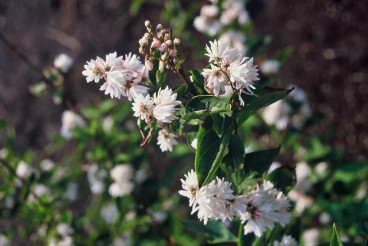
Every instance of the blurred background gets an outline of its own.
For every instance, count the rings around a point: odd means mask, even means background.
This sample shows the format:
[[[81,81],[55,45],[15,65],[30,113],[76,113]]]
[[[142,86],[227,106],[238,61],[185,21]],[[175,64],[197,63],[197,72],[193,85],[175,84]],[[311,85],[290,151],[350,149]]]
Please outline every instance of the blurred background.
[[[367,19],[368,5],[366,1],[341,0],[317,0],[292,2],[272,0],[253,0],[248,3],[247,7],[255,26],[251,33],[268,35],[273,39],[263,54],[265,56],[289,45],[294,46],[294,51],[288,61],[277,76],[275,81],[281,81],[285,84],[295,84],[306,90],[313,111],[324,115],[320,123],[309,131],[320,133],[333,145],[343,151],[346,158],[356,157],[361,160],[368,156],[368,133],[367,129],[368,109],[367,105],[368,95],[367,73],[368,69],[368,49],[367,45],[368,27]],[[17,1],[4,0],[0,2],[0,32],[23,53],[40,70],[51,64],[58,53],[66,53],[74,59],[74,65],[71,72],[67,74],[65,80],[66,92],[77,105],[83,105],[94,101],[98,102],[103,96],[95,85],[86,84],[81,72],[86,61],[99,56],[103,57],[106,53],[116,51],[120,54],[131,52],[138,53],[138,41],[144,32],[143,20],[149,19],[155,24],[160,23],[169,24],[165,14],[170,17],[170,11],[174,11],[172,5],[179,4],[182,9],[190,11],[197,16],[199,12],[199,3],[194,4],[189,1],[133,1],[105,0],[66,0],[34,1],[22,0]],[[0,42],[0,115],[16,127],[17,145],[22,148],[30,146],[41,148],[47,140],[47,135],[58,132],[60,128],[60,114],[64,108],[53,105],[50,97],[36,98],[29,93],[29,86],[40,80],[40,76],[33,71],[2,42]],[[208,38],[188,24],[191,17],[185,23],[192,36],[203,42],[188,44],[203,47]],[[198,64],[205,64],[205,60],[198,60],[191,52],[186,67],[190,68]]]

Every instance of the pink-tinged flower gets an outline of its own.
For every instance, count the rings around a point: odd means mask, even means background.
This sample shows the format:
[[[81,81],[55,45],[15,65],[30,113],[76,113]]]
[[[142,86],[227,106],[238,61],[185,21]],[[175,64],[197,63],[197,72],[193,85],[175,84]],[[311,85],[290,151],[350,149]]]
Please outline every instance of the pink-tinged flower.
[[[274,229],[275,223],[279,223],[284,228],[288,222],[289,223],[291,218],[291,214],[288,210],[290,206],[289,202],[282,192],[279,191],[274,188],[273,187],[272,183],[268,181],[264,181],[264,183],[258,186],[257,185],[257,189],[247,193],[243,195],[248,199],[248,203],[246,204],[247,210],[246,214],[242,214],[241,219],[243,223],[247,222],[244,227],[244,235],[253,232],[258,238],[268,229]]]
[[[105,91],[105,95],[110,95],[112,99],[113,97],[120,99],[123,94],[124,96],[125,92],[124,91],[124,87],[123,83],[125,79],[124,74],[119,71],[112,71],[107,74],[107,79],[106,81],[100,88],[101,91]]]
[[[125,59],[122,62],[122,69],[126,70],[130,70],[132,72],[136,72],[136,73],[141,69],[143,65],[140,60],[138,56],[134,54],[130,53],[127,55],[125,55]]]
[[[225,75],[221,70],[221,69],[216,66],[210,63],[211,67],[210,69],[203,69],[202,75],[203,75],[206,80],[206,87],[216,96],[223,93],[225,90],[225,85],[229,85],[229,81],[227,79]]]
[[[154,107],[154,103],[150,96],[150,95],[147,94],[145,97],[141,94],[135,94],[133,98],[134,100],[132,109],[133,109],[135,118],[136,117],[140,117],[143,120],[145,120],[147,124],[150,124],[150,119],[152,115],[152,111]]]
[[[151,60],[147,59],[145,61],[145,65],[146,69],[150,71],[153,70],[153,64]]]
[[[93,81],[97,83],[101,80],[100,79],[104,78],[105,73],[101,63],[95,60],[90,60],[92,61],[87,61],[87,65],[84,66],[85,70],[81,73],[85,76],[86,76],[87,83]]]
[[[158,136],[157,140],[158,140],[157,144],[158,144],[162,152],[168,151],[172,151],[174,145],[175,145],[178,143],[176,139],[177,135],[174,135],[176,134],[169,132],[166,128],[164,129],[163,129],[158,132]]]

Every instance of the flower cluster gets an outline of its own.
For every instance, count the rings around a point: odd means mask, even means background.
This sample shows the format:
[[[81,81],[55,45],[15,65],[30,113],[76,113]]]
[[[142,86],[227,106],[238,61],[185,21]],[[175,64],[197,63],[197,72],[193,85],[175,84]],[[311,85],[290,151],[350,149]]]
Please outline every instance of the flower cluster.
[[[177,38],[173,38],[171,31],[172,30],[166,29],[165,30],[161,24],[157,24],[155,32],[153,32],[151,24],[148,20],[145,24],[147,31],[144,35],[139,41],[140,48],[139,49],[140,54],[145,55],[145,65],[148,70],[153,70],[153,64],[152,60],[156,59],[160,61],[159,68],[161,72],[165,69],[171,69],[175,67],[178,63],[180,61],[179,57],[178,48],[181,41]],[[149,51],[146,50],[149,46]]]
[[[286,99],[281,101],[278,101],[265,108],[263,112],[263,118],[265,122],[269,125],[274,125],[279,130],[284,130],[288,127],[291,126],[297,129],[299,129],[304,126],[304,124],[308,118],[312,115],[312,111],[310,107],[306,93],[299,87],[293,86],[294,90],[290,93]]]
[[[82,73],[86,78],[87,82],[93,81],[97,83],[104,78],[105,82],[99,89],[106,92],[104,93],[111,96],[111,98],[121,98],[121,96],[126,97],[130,100],[132,100],[134,94],[147,94],[148,89],[147,84],[149,80],[147,71],[145,67],[141,62],[138,56],[130,53],[127,55],[118,57],[116,52],[107,55],[105,60],[99,57],[94,60],[89,61],[84,67],[85,69]]]
[[[206,45],[206,54],[209,58],[210,68],[204,69],[203,70],[202,74],[206,80],[205,89],[211,94],[226,97],[230,94],[238,94],[242,106],[244,102],[241,96],[243,89],[246,89],[246,93],[251,94],[255,93],[251,90],[255,88],[251,82],[259,80],[257,67],[253,65],[253,58],[243,57],[237,48],[229,48],[229,44],[223,39],[210,41],[210,46]]]
[[[249,15],[244,6],[244,1],[240,0],[224,0],[221,5],[216,1],[212,1],[212,4],[202,6],[200,13],[200,15],[196,17],[193,24],[196,29],[201,32],[209,34],[210,36],[214,36],[220,32],[224,27],[234,23],[241,25],[241,26],[249,22]]]
[[[116,166],[111,170],[110,175],[114,182],[109,186],[109,194],[114,197],[120,197],[130,193],[132,190],[134,186],[132,182],[130,180],[133,174],[133,170],[130,165],[126,164],[122,164]]]
[[[262,184],[257,186],[256,189],[244,194],[236,196],[231,188],[231,183],[217,177],[207,185],[199,187],[196,174],[192,169],[185,177],[185,180],[181,179],[183,190],[178,192],[183,196],[189,198],[189,204],[192,208],[192,214],[196,212],[199,219],[205,224],[211,219],[224,221],[228,220],[232,220],[234,216],[240,217],[242,223],[246,223],[244,226],[244,234],[252,232],[258,237],[268,229],[273,229],[277,222],[283,227],[291,220],[291,215],[288,211],[290,205],[289,202],[282,192],[274,188],[272,183],[264,181]]]

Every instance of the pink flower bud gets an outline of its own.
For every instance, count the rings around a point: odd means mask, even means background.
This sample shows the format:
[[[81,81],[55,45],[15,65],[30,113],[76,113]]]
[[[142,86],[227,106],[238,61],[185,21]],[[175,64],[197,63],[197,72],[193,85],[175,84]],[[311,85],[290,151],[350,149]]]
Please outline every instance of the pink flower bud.
[[[151,47],[151,49],[159,49],[161,45],[160,41],[156,39],[152,42]]]
[[[168,47],[166,43],[162,43],[159,49],[161,52],[166,52],[168,48]]]
[[[171,39],[171,35],[168,33],[166,33],[164,37],[164,41],[165,40]]]
[[[168,40],[166,40],[165,43],[169,46],[173,45],[172,44],[172,40],[170,39]]]
[[[177,49],[172,49],[169,51],[169,55],[172,57],[176,57],[177,55]]]
[[[153,68],[153,64],[151,60],[147,59],[145,61],[145,66],[147,70],[151,71]]]
[[[145,23],[145,25],[147,29],[151,29],[151,24],[149,20],[146,20]]]

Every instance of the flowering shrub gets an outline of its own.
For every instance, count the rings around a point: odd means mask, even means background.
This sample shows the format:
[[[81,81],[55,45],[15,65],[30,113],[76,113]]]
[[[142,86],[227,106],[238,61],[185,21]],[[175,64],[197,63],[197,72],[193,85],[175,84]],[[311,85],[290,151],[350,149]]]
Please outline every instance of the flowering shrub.
[[[234,26],[248,27],[250,20],[243,1],[212,1],[200,10],[200,16],[194,18],[194,28],[216,38],[202,46],[208,63],[205,67],[185,71],[187,55],[181,41],[173,30],[145,21],[146,32],[139,41],[139,56],[131,53],[121,56],[114,52],[87,62],[82,73],[87,82],[101,83],[100,90],[112,99],[90,107],[80,108],[72,107],[63,93],[63,75],[69,71],[73,63],[69,56],[62,54],[55,59],[53,68],[44,69],[45,81],[30,87],[34,95],[43,95],[50,86],[55,103],[69,105],[62,115],[60,133],[41,153],[29,150],[24,152],[15,150],[13,130],[0,120],[0,126],[6,131],[7,145],[0,150],[1,174],[1,219],[17,233],[1,228],[0,245],[10,245],[18,234],[37,244],[59,245],[203,245],[207,243],[249,245],[314,245],[330,241],[331,222],[337,222],[343,233],[342,241],[361,242],[366,233],[367,213],[358,208],[367,206],[367,166],[363,162],[344,163],[338,151],[326,146],[315,136],[307,137],[301,132],[313,123],[313,114],[306,95],[298,86],[288,89],[272,87],[272,79],[290,54],[291,49],[281,50],[273,59],[258,63],[254,57],[267,42],[267,38],[247,38],[235,30]],[[334,225],[332,232],[331,245],[342,245]],[[280,162],[274,161],[280,153],[280,143],[282,147]],[[170,76],[171,71],[180,80],[181,84]],[[150,143],[157,138],[157,146]],[[158,150],[166,153],[164,158]],[[349,205],[347,210],[342,203]]]

